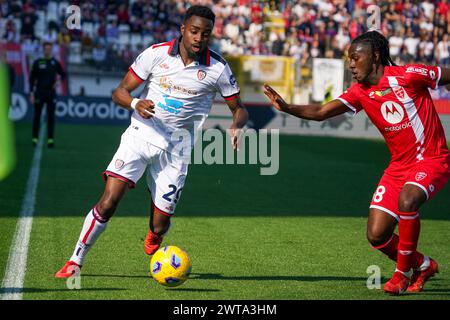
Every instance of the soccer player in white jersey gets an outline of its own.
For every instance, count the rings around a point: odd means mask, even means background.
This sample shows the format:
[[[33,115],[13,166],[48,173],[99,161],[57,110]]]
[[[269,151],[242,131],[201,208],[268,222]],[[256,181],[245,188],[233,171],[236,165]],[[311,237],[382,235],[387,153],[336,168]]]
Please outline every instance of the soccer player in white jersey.
[[[215,15],[207,6],[192,6],[187,10],[181,29],[181,37],[168,42],[154,45],[142,52],[130,67],[128,72],[113,94],[113,100],[122,107],[133,110],[131,124],[122,135],[120,146],[104,174],[106,184],[103,195],[86,216],[79,239],[72,256],[61,269],[54,275],[58,278],[67,278],[83,265],[86,254],[106,227],[127,189],[133,188],[147,169],[147,183],[151,194],[152,206],[150,220],[150,229],[144,243],[144,252],[151,256],[159,247],[164,235],[168,229],[186,179],[188,163],[180,154],[180,150],[191,150],[195,141],[183,139],[174,139],[178,131],[189,132],[191,137],[200,130],[210,110],[217,91],[224,98],[233,115],[231,130],[233,148],[237,147],[239,129],[243,128],[248,119],[248,114],[239,97],[239,87],[226,61],[219,55],[207,47],[213,30]],[[145,81],[145,89],[139,98],[133,98],[130,93],[140,86]]]

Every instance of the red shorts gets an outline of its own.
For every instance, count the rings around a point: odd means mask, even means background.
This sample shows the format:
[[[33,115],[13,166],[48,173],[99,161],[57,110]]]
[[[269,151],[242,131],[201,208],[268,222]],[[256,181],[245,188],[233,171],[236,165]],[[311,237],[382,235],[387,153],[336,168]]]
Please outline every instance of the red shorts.
[[[437,158],[435,159],[428,159],[409,166],[402,166],[401,170],[397,164],[391,164],[385,171],[373,196],[370,207],[381,210],[391,215],[399,221],[398,199],[401,191],[405,184],[412,184],[421,188],[425,192],[428,201],[440,190],[445,186],[450,177],[450,172],[449,168],[450,164],[448,158]]]

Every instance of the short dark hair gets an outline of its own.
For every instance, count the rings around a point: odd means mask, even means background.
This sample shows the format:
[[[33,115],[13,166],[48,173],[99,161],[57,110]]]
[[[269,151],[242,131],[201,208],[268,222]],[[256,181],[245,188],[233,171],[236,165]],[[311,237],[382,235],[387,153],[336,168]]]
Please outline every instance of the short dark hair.
[[[193,16],[197,16],[205,18],[211,20],[214,25],[215,21],[215,15],[212,10],[208,7],[199,5],[193,5],[187,10],[184,18],[184,22],[185,22],[190,18]]]
[[[378,31],[374,30],[365,33],[355,38],[352,42],[352,44],[366,44],[370,45],[372,50],[372,54],[379,52],[382,65],[385,66],[396,66],[391,57],[389,51],[389,41]]]
[[[42,46],[44,47],[48,45],[53,46],[53,43],[48,41],[44,41],[46,42],[43,42]]]

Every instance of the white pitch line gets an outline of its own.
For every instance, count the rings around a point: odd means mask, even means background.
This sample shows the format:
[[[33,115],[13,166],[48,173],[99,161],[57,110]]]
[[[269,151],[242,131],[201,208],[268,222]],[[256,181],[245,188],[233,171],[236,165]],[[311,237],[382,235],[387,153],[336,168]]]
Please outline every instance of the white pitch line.
[[[40,168],[44,137],[44,131],[45,125],[42,125],[39,134],[38,144],[35,148],[33,159],[28,178],[25,196],[22,203],[22,207],[20,213],[16,226],[15,232],[11,248],[9,254],[4,278],[2,284],[2,290],[1,300],[22,300],[23,290],[23,285],[26,271],[29,242],[32,226],[37,187],[39,178]]]

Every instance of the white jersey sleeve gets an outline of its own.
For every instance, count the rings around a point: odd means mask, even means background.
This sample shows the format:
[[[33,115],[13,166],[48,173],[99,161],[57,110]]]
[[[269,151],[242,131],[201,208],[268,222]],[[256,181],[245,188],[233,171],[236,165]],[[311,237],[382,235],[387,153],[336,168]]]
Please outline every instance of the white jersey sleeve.
[[[154,66],[156,57],[155,51],[156,50],[151,47],[145,50],[138,56],[130,67],[130,68],[134,73],[137,76],[143,81],[146,81],[151,74]]]
[[[226,64],[223,71],[219,77],[216,84],[216,88],[217,90],[222,96],[225,100],[229,100],[234,98],[235,96],[239,94],[240,90],[240,89],[234,76],[228,64]]]

